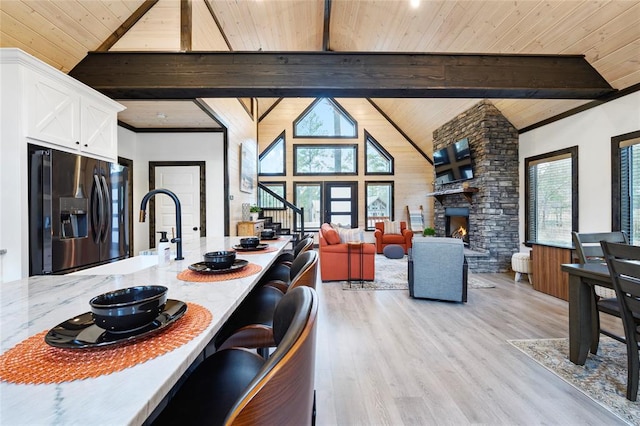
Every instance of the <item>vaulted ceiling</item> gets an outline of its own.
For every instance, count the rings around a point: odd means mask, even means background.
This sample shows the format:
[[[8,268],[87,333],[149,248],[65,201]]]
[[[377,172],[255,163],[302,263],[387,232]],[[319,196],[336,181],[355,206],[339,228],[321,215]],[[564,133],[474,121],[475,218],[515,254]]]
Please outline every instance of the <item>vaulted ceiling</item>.
[[[240,52],[294,52],[313,51],[356,52],[449,53],[580,55],[616,90],[636,90],[640,82],[640,1],[527,0],[523,1],[492,0],[446,1],[420,0],[147,0],[12,0],[0,2],[0,46],[20,48],[68,74],[92,51],[127,52],[174,52],[197,51]],[[410,138],[426,148],[430,146],[432,131],[479,101],[475,98],[385,98],[370,100]],[[218,126],[200,100],[147,100],[119,99],[128,108],[118,116],[120,121],[135,128],[209,128]],[[498,99],[491,100],[519,130],[592,102],[588,99]],[[258,98],[258,116],[269,110],[278,98]]]

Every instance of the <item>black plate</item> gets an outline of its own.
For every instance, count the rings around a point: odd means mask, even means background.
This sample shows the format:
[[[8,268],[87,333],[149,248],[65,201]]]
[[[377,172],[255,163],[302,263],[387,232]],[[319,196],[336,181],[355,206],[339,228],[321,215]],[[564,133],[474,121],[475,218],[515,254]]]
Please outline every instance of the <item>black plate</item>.
[[[235,245],[234,244],[233,249],[237,251],[257,251],[264,250],[269,247],[269,244],[259,244],[258,246],[249,248],[242,247],[241,245]]]
[[[236,259],[231,267],[223,269],[213,269],[208,267],[205,262],[199,262],[188,266],[188,269],[199,273],[208,274],[219,274],[239,271],[247,266],[249,262],[243,259]]]
[[[68,349],[77,349],[92,348],[125,343],[157,333],[164,329],[183,316],[187,309],[186,303],[176,300],[168,299],[162,312],[148,325],[132,331],[113,333],[95,325],[91,312],[85,313],[76,317],[69,319],[53,328],[46,334],[44,339],[47,344],[56,347]]]

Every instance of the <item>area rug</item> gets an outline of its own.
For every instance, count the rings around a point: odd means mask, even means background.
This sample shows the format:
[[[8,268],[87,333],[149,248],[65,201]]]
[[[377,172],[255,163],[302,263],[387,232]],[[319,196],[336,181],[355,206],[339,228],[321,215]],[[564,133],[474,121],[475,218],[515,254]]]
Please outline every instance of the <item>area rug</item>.
[[[564,380],[629,424],[634,425],[640,425],[640,401],[632,402],[626,399],[627,368],[626,363],[626,346],[608,337],[602,336],[600,342],[597,356],[590,353],[584,366],[575,365],[569,359],[569,344],[567,338],[557,339],[512,340],[508,342]]]
[[[341,281],[343,290],[408,290],[408,257],[406,256],[400,259],[390,259],[382,255],[376,255],[375,260],[375,281],[362,281],[355,280],[350,283],[347,281]],[[478,274],[470,274],[468,277],[468,288],[491,288],[496,286],[485,279],[484,281]]]

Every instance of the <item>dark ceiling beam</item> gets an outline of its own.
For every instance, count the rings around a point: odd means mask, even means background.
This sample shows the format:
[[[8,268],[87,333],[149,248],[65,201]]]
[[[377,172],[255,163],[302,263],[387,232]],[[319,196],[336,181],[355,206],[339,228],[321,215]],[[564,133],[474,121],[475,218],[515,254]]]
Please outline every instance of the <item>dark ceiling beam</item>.
[[[145,0],[131,16],[117,29],[95,50],[97,51],[108,51],[112,47],[145,15],[159,0]]]
[[[433,166],[434,164],[433,159],[426,154],[390,117],[371,99],[366,99],[390,125],[396,129],[409,144],[428,162]]]
[[[191,0],[181,0],[180,5],[180,39],[181,51],[187,52],[192,50],[192,4]]]
[[[581,55],[509,55],[396,53],[329,52],[91,52],[68,74],[114,99],[182,99],[216,97],[341,97],[364,98],[490,98],[594,99],[615,91]]]
[[[205,4],[210,14],[210,15],[214,21],[218,30],[224,41],[229,51],[233,51],[233,49],[219,20],[215,12],[212,7],[211,3],[209,0],[205,0]]]
[[[283,100],[283,98],[279,98],[258,118],[258,122],[262,121],[265,117],[267,117],[270,112],[275,109],[278,104]],[[257,100],[260,101],[260,99]]]
[[[323,28],[323,32],[322,51],[330,51],[330,28],[331,6],[331,0],[324,0],[324,9]]]

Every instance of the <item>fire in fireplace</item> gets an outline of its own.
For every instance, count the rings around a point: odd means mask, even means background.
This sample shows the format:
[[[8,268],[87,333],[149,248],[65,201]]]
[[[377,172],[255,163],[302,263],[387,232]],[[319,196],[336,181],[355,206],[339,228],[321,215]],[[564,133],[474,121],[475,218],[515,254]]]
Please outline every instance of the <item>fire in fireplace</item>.
[[[466,229],[462,226],[460,226],[457,230],[452,233],[451,236],[455,238],[459,238],[464,240],[466,237],[467,233]]]
[[[461,207],[447,207],[445,210],[445,235],[455,238],[459,238],[463,240],[464,244],[468,247],[469,243],[469,208]]]

